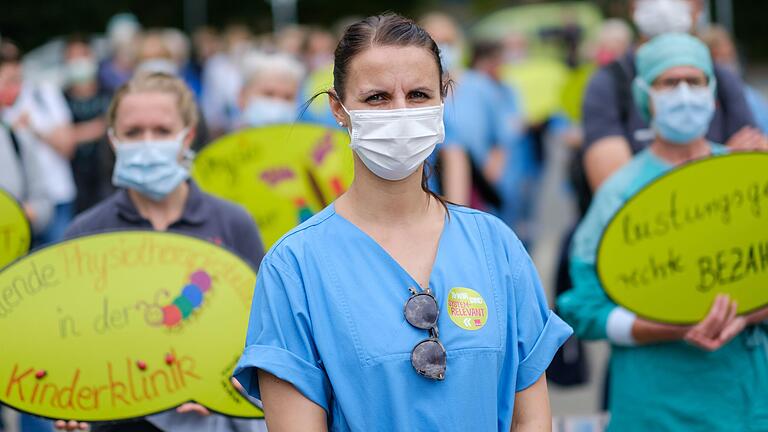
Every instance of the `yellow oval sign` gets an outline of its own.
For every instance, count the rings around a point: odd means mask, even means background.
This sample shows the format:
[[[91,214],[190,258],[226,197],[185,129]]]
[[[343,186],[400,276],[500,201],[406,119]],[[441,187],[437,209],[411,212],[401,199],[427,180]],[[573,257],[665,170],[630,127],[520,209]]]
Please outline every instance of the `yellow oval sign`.
[[[31,232],[30,227],[23,210],[17,201],[6,191],[0,188],[0,269],[17,258],[22,256],[28,252],[31,242]]]
[[[738,302],[738,311],[745,314],[768,304],[768,153],[739,153],[709,158],[687,164],[666,174],[641,190],[620,209],[607,226],[598,249],[597,270],[603,289],[617,303],[648,319],[685,325],[704,319],[717,293],[727,293]]]
[[[0,334],[3,338],[0,359],[0,402],[22,411],[50,418],[78,419],[82,421],[115,420],[142,416],[166,410],[192,400],[222,414],[245,417],[260,417],[263,413],[239,394],[229,380],[244,345],[255,276],[253,270],[235,255],[206,241],[171,233],[134,231],[108,233],[77,238],[36,251],[0,271]]]
[[[209,193],[240,204],[245,207],[254,218],[259,228],[264,244],[268,248],[285,233],[323,208],[344,192],[351,183],[353,175],[352,153],[348,146],[350,137],[344,132],[310,124],[293,124],[244,130],[221,138],[203,149],[193,165],[192,174],[202,189]]]
[[[488,317],[488,310],[486,302],[480,294],[476,291],[468,288],[459,287],[455,287],[450,290],[446,303],[446,308],[449,316],[454,323],[461,328],[467,330],[479,330],[486,324]]]

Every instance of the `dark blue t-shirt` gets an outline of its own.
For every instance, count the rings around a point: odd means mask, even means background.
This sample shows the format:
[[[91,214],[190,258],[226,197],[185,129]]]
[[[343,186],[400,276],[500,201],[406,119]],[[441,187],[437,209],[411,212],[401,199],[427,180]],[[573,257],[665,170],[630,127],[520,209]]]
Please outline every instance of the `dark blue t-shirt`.
[[[633,153],[637,153],[652,142],[654,134],[641,116],[632,98],[630,86],[636,75],[634,51],[616,61],[624,74],[624,84],[628,87],[624,93],[618,90],[617,73],[611,70],[611,65],[599,69],[590,80],[583,103],[584,145],[586,149],[600,139],[611,136],[623,136],[629,141]],[[744,85],[738,77],[729,71],[715,65],[715,76],[717,81],[716,110],[706,137],[711,142],[724,143],[743,126],[755,126],[754,118],[745,98]],[[622,115],[622,109],[626,109],[626,114]]]
[[[238,205],[225,201],[202,192],[193,181],[188,181],[189,192],[181,218],[170,225],[167,231],[198,237],[229,249],[247,262],[256,271],[264,255],[264,248],[257,229],[250,215]],[[139,214],[126,189],[120,189],[108,198],[77,217],[66,231],[65,238],[69,238],[108,231],[138,229],[153,230],[151,223]]]

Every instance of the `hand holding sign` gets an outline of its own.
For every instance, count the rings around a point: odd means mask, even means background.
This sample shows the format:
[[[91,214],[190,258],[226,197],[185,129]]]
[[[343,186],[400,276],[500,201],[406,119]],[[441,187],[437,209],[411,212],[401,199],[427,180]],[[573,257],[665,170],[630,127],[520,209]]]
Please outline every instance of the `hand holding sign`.
[[[0,356],[0,401],[17,409],[46,417],[88,421],[115,420],[144,416],[195,401],[208,410],[239,417],[261,417],[261,411],[246,400],[232,385],[230,376],[243,346],[255,275],[248,265],[231,253],[208,242],[176,234],[134,231],[92,235],[64,242],[35,252],[0,272],[0,334],[14,336],[3,339],[4,356]]]

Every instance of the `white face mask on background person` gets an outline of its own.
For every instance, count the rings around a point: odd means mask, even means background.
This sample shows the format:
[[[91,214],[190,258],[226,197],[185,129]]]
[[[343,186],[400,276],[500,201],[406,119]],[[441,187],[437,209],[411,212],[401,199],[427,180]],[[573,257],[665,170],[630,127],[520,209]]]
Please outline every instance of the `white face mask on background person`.
[[[443,118],[443,104],[435,106],[386,110],[345,110],[349,116],[351,124],[350,136],[351,140],[350,146],[369,170],[382,179],[393,181],[404,179],[419,169],[438,144],[443,142],[445,136]]]
[[[161,58],[153,58],[141,62],[136,68],[136,73],[163,73],[174,76],[178,75],[178,67],[176,63],[169,59]]]
[[[637,0],[636,7],[633,16],[633,20],[640,33],[646,37],[651,38],[661,34],[674,32],[679,33],[689,33],[693,27],[691,6],[686,0]]]
[[[66,83],[69,85],[81,84],[93,81],[96,77],[98,66],[95,60],[91,58],[79,58],[68,61],[65,67]]]
[[[257,127],[265,125],[291,123],[295,121],[297,117],[296,104],[280,99],[261,97],[255,97],[250,99],[243,112],[242,117],[243,124],[252,127]]]

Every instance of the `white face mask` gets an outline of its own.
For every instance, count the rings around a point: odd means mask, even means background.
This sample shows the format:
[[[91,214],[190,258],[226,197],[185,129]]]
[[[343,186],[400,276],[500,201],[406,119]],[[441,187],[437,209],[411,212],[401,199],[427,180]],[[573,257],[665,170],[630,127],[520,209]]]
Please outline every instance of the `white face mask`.
[[[690,4],[684,0],[638,0],[636,6],[633,16],[633,20],[641,34],[649,38],[662,34],[675,32],[680,33],[687,33],[691,31],[693,25],[692,21]]]
[[[242,120],[245,125],[252,127],[257,127],[272,124],[291,123],[295,121],[297,116],[296,104],[280,99],[262,97],[254,97],[248,103],[242,114]]]
[[[444,141],[443,104],[436,106],[387,110],[358,110],[346,111],[351,121],[351,147],[369,170],[379,177],[388,180],[395,181],[404,179],[416,171],[430,155],[438,143]]]

